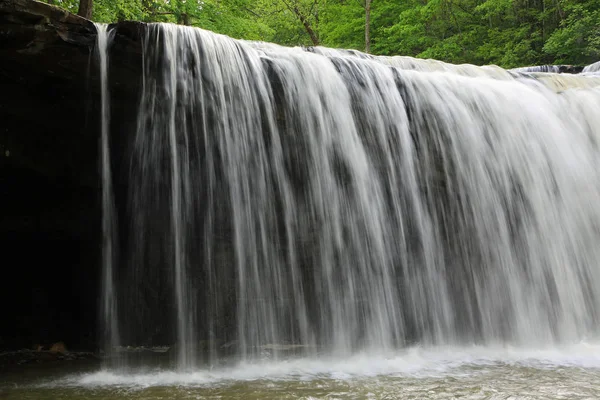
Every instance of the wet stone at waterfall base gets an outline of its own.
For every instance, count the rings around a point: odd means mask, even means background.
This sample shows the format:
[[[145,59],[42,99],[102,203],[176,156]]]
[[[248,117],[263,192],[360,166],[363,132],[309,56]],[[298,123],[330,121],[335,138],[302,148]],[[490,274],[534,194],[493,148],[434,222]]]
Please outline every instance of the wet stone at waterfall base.
[[[31,372],[13,371],[0,381],[0,399],[85,399],[349,398],[588,399],[600,397],[600,88],[600,79],[590,67],[580,75],[561,75],[549,68],[507,70],[400,57],[384,57],[324,48],[288,48],[261,42],[240,41],[195,28],[164,24],[147,24],[141,34],[143,69],[134,129],[117,131],[111,123],[111,46],[116,39],[108,26],[99,25],[95,53],[101,78],[100,174],[102,185],[102,365],[41,366]]]

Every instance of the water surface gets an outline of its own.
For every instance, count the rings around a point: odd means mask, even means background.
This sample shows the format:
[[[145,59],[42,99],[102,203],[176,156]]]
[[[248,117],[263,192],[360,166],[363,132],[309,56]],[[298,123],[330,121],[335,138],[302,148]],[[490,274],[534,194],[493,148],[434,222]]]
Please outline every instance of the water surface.
[[[505,347],[472,347],[468,348],[442,347],[429,349],[413,348],[393,354],[361,354],[349,358],[293,359],[274,361],[267,358],[256,362],[240,363],[234,366],[214,368],[207,367],[187,372],[177,372],[161,367],[148,367],[126,371],[98,369],[92,366],[70,365],[39,369],[33,373],[9,375],[7,381],[2,383],[4,398],[13,399],[286,399],[548,399],[592,399],[600,397],[600,347],[589,343],[552,349],[529,349]]]

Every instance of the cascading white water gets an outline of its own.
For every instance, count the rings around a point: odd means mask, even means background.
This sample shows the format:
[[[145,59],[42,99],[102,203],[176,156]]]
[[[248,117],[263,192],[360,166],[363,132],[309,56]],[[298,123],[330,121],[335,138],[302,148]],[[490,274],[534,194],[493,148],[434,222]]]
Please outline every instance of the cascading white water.
[[[101,312],[104,342],[103,347],[104,352],[109,353],[114,347],[119,345],[119,334],[117,304],[117,294],[114,282],[115,247],[116,239],[116,217],[112,184],[110,146],[109,141],[110,119],[110,96],[108,88],[108,47],[112,37],[107,24],[95,24],[97,32],[96,50],[98,59],[101,97],[100,102],[101,107],[100,112],[101,135],[100,144],[102,196],[102,301]]]
[[[503,342],[553,345],[597,335],[600,321],[600,216],[599,91],[596,80],[582,78],[584,89],[557,88],[557,80],[472,66],[446,70],[419,68],[396,65],[391,58],[363,57],[332,50],[291,48],[237,41],[194,28],[158,24],[148,26],[144,48],[144,79],[131,165],[129,271],[119,295],[130,309],[128,320],[120,323],[131,337],[147,337],[175,326],[180,367],[192,368],[199,347],[213,355],[234,345],[240,357],[257,357],[277,345],[297,348],[309,356],[323,351],[346,355],[361,349],[385,352],[418,340],[423,345]]]
[[[532,66],[515,68],[511,69],[511,71],[518,72],[530,72],[555,73],[559,73],[560,71],[560,67],[556,65],[542,65],[538,66]]]
[[[582,72],[587,73],[595,73],[600,71],[600,61],[599,61],[585,67]]]

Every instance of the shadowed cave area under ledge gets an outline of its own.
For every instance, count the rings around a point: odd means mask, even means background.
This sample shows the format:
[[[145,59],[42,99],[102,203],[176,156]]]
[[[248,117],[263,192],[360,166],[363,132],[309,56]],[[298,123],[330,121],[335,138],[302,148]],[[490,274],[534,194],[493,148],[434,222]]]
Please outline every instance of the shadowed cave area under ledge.
[[[98,351],[102,236],[99,161],[99,118],[98,111],[100,94],[95,53],[96,29],[91,22],[49,5],[25,0],[9,0],[0,3],[0,147],[0,253],[5,275],[0,286],[0,300],[3,305],[3,328],[0,334],[0,350],[30,349],[40,345],[47,348],[53,343],[61,341],[71,350]],[[130,44],[136,42],[126,38],[115,43],[115,55],[122,51],[121,64],[114,63],[123,70],[111,89],[123,100],[124,104],[115,103],[114,123],[126,128],[130,122],[118,118],[121,113],[133,112],[137,85],[135,60],[140,48]],[[138,24],[124,24],[126,32],[134,32]]]
[[[0,205],[3,211],[0,236],[2,264],[5,270],[0,297],[3,307],[3,328],[0,337],[0,349],[32,348],[37,344],[48,346],[53,343],[63,341],[73,350],[96,350],[98,297],[100,292],[98,284],[99,269],[99,208],[95,189],[37,174],[27,168],[20,168],[2,160],[0,164]]]

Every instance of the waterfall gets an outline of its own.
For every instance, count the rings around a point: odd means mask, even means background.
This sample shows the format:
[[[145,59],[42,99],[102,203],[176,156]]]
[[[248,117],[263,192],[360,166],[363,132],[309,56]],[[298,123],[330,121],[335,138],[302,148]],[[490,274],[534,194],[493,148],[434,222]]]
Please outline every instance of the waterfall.
[[[600,146],[600,92],[597,78],[509,72],[496,67],[454,66],[430,60],[371,56],[360,53],[319,48],[288,48],[262,43],[238,41],[198,29],[154,23],[146,28],[143,51],[144,70],[136,132],[132,132],[127,216],[127,263],[119,274],[120,327],[124,343],[161,345],[176,342],[179,367],[192,368],[203,355],[211,359],[231,350],[241,358],[278,357],[277,349],[292,349],[304,355],[349,354],[359,351],[387,352],[412,343],[431,345],[482,343],[553,346],[597,335],[600,321]],[[113,296],[110,275],[105,276],[105,298]]]
[[[102,24],[95,24],[97,32],[96,48],[100,78],[100,115],[101,133],[100,150],[101,164],[102,200],[102,286],[101,312],[102,324],[104,329],[103,336],[104,340],[103,347],[105,354],[110,353],[114,347],[119,344],[119,334],[117,310],[117,295],[114,282],[114,265],[116,258],[115,244],[116,240],[116,218],[112,183],[109,139],[110,121],[110,96],[108,86],[108,46],[113,37],[108,30],[108,25]]]
[[[585,67],[583,70],[584,73],[595,73],[599,71],[600,71],[600,61],[598,62],[596,62]]]
[[[557,73],[561,72],[560,70],[560,66],[556,65],[542,65],[540,66],[532,66],[516,68],[515,68],[510,71],[519,72],[538,72],[553,73]]]

